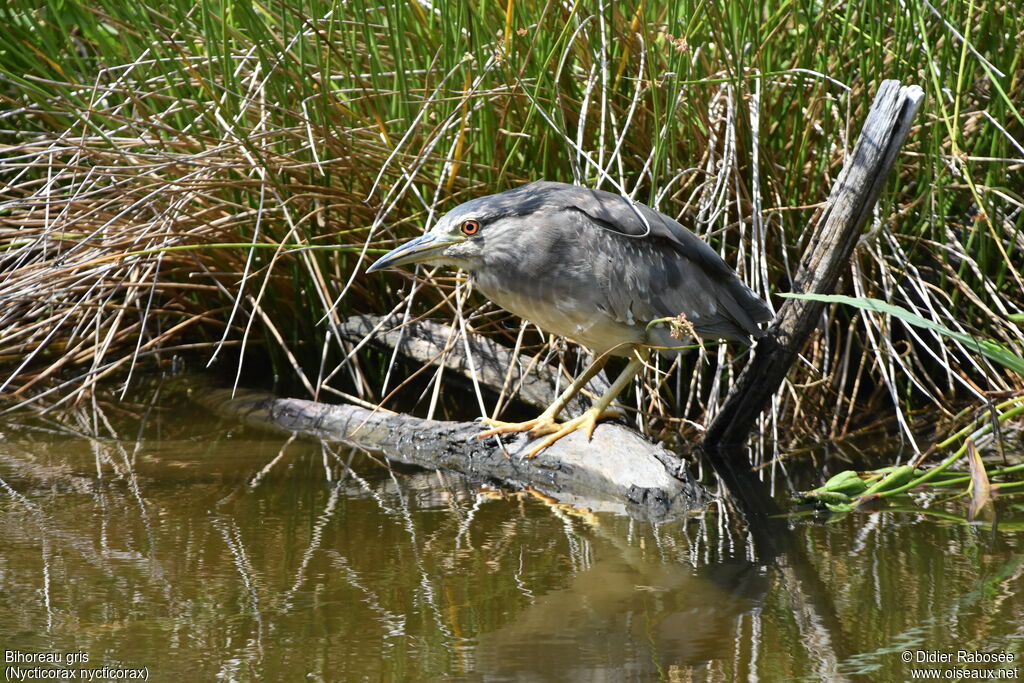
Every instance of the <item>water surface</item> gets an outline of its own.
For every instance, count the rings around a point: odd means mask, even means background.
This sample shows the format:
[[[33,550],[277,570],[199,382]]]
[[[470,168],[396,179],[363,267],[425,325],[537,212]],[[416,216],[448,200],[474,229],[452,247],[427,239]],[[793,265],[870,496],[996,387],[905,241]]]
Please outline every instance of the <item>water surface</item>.
[[[952,668],[1019,667],[1024,628],[1022,503],[1009,498],[1000,505],[1000,525],[962,523],[962,503],[934,504],[934,513],[889,511],[830,518],[785,519],[773,533],[788,538],[784,551],[769,564],[736,510],[722,503],[688,519],[655,525],[618,515],[568,509],[531,493],[502,493],[451,474],[391,469],[370,454],[246,430],[187,406],[114,406],[4,428],[0,449],[0,637],[7,674],[57,664],[10,663],[10,657],[60,654],[89,659],[68,668],[125,672],[141,668],[151,680],[396,681],[649,681],[817,680],[846,676],[854,680],[911,681],[914,667],[949,669],[949,665],[902,661],[965,651],[1015,656],[1011,665],[954,664]]]

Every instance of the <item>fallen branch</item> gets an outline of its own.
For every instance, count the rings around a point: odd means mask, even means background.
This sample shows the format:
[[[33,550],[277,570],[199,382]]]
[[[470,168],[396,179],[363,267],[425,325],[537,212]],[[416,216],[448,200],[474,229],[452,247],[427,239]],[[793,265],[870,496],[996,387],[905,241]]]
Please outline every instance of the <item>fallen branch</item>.
[[[251,426],[346,443],[382,452],[388,459],[421,467],[453,470],[484,481],[494,481],[517,487],[531,486],[574,506],[625,512],[635,516],[658,521],[672,519],[705,505],[709,498],[702,487],[692,480],[683,462],[674,453],[647,441],[634,431],[614,423],[600,423],[589,442],[578,432],[558,441],[530,460],[516,455],[524,451],[529,441],[523,434],[505,441],[504,447],[493,439],[479,440],[480,423],[427,420],[408,415],[369,410],[351,405],[333,405],[298,399],[278,398],[263,393],[222,390],[197,390],[192,395],[200,404]]]
[[[417,363],[439,365],[468,379],[472,378],[474,369],[478,383],[500,393],[506,386],[510,397],[537,408],[545,409],[557,395],[558,371],[547,364],[525,356],[516,356],[511,350],[484,336],[471,334],[470,345],[473,350],[473,363],[469,362],[457,332],[453,327],[429,320],[419,320],[402,325],[401,316],[387,317],[365,315],[356,315],[348,318],[338,326],[339,333],[351,343],[361,343],[368,338],[371,345],[396,350],[403,357]],[[603,371],[588,383],[586,390],[572,399],[563,412],[567,417],[574,417],[583,413],[590,405],[590,400],[582,394],[589,392],[599,397],[610,386]],[[567,384],[572,379],[562,377],[562,385]]]

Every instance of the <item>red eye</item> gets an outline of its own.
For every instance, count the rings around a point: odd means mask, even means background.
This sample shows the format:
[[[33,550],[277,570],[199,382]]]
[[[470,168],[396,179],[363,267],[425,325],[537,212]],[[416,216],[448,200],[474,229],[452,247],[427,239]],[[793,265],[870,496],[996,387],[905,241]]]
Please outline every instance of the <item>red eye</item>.
[[[463,222],[461,226],[461,232],[469,237],[478,233],[480,229],[480,225],[478,221],[470,219]]]

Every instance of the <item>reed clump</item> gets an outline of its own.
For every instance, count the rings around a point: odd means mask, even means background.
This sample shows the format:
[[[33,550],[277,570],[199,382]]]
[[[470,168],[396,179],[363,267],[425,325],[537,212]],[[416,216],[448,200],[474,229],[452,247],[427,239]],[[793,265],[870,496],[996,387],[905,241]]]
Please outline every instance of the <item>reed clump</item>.
[[[0,8],[6,34],[0,40],[0,353],[2,394],[20,404],[53,405],[84,396],[111,375],[126,385],[147,359],[187,353],[201,361],[228,358],[237,378],[274,375],[317,397],[338,396],[376,402],[389,391],[386,362],[360,352],[335,329],[350,312],[427,312],[516,343],[517,326],[446,273],[425,273],[414,284],[398,275],[362,277],[369,261],[467,198],[543,177],[623,190],[681,220],[714,243],[758,293],[785,291],[816,211],[824,200],[880,79],[895,78],[924,86],[927,99],[885,195],[840,287],[844,293],[889,301],[952,330],[990,340],[1021,356],[1024,234],[1024,17],[1007,3],[841,3],[811,15],[799,3],[459,3],[199,2],[46,4],[14,0]],[[914,410],[925,405],[951,412],[956,398],[1019,394],[1021,378],[948,338],[883,315],[836,307],[829,313],[766,419],[763,434],[844,435],[879,413],[891,414],[912,439]],[[674,427],[700,425],[725,395],[731,376],[725,347],[712,346],[651,370],[641,389],[642,414]],[[531,331],[524,347],[546,359],[560,351]],[[422,399],[435,406],[437,391],[428,385]]]

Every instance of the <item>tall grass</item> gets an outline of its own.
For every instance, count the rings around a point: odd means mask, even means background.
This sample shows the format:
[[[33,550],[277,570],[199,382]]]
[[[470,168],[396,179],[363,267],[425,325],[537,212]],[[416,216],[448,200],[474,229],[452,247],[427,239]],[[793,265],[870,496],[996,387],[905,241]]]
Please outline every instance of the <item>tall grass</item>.
[[[841,285],[844,292],[892,301],[955,331],[974,332],[1021,351],[1024,334],[1011,317],[1024,307],[1021,252],[1024,248],[1024,19],[1009,2],[888,3],[508,2],[164,2],[150,6],[69,0],[48,5],[14,0],[1,7],[0,110],[0,352],[5,396],[50,405],[82,396],[108,374],[125,383],[143,358],[188,349],[202,359],[229,359],[239,378],[273,373],[317,397],[336,395],[374,402],[395,386],[382,367],[343,339],[336,326],[351,312],[423,311],[516,343],[517,327],[443,271],[411,283],[395,273],[364,278],[362,270],[376,254],[415,234],[462,200],[539,178],[575,181],[627,193],[670,214],[710,240],[758,293],[787,290],[790,273],[880,79],[895,78],[924,87],[928,97],[891,183]],[[947,409],[955,396],[1020,391],[1019,380],[953,342],[879,316],[836,309],[825,319],[767,418],[764,433],[845,434],[879,411],[895,411],[910,439],[914,409],[927,405]],[[700,425],[727,391],[729,351],[720,346],[649,373],[640,405],[670,425]],[[557,353],[532,332],[524,340],[543,356]],[[480,411],[493,407],[479,394]]]

